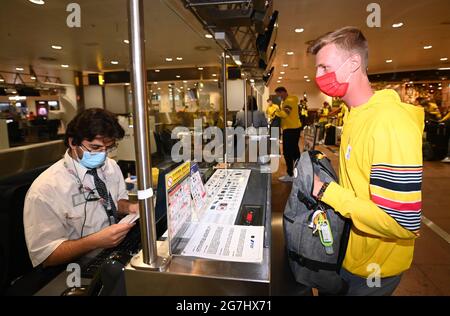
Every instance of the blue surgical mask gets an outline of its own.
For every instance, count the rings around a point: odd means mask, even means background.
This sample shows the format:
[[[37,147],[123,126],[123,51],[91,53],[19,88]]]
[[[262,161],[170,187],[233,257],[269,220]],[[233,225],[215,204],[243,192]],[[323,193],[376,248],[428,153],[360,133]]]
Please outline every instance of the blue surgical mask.
[[[97,152],[93,153],[86,151],[83,150],[83,156],[81,160],[79,162],[85,167],[89,169],[92,169],[97,168],[103,165],[106,159],[106,152]]]

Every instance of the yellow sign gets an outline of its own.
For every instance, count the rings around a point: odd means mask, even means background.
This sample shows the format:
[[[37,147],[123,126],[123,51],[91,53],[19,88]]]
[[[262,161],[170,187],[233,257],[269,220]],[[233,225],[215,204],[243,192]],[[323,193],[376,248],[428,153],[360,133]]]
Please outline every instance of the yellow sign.
[[[188,161],[183,164],[172,171],[166,175],[166,190],[168,191],[181,180],[183,179],[190,174],[190,162]]]

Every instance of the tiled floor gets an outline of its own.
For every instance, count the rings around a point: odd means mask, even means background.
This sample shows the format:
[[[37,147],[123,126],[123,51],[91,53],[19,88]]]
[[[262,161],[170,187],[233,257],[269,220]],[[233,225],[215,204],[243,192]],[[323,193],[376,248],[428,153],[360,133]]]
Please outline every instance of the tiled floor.
[[[393,294],[398,296],[413,295],[450,295],[450,244],[425,225],[422,224],[421,235],[416,242],[414,258],[411,268],[405,273],[399,286]],[[423,215],[440,227],[446,232],[450,234],[450,165],[439,162],[425,162],[424,166],[423,189]],[[284,159],[280,159],[280,166],[277,172],[273,174],[272,183],[272,212],[283,212],[286,201],[291,189],[291,185],[279,181],[278,177],[285,174],[285,168]],[[331,160],[337,171],[338,160],[337,147],[319,146],[318,149],[323,151]]]

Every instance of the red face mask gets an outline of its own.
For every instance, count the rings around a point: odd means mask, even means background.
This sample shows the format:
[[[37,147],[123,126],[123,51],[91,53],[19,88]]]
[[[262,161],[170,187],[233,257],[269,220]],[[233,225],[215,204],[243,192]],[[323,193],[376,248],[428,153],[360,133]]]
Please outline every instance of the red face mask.
[[[347,92],[349,86],[348,79],[346,83],[341,83],[337,81],[336,72],[330,72],[316,78],[315,81],[321,91],[327,95],[331,97],[343,97]],[[347,60],[335,71],[338,71],[348,60]],[[349,77],[350,78],[351,74]]]

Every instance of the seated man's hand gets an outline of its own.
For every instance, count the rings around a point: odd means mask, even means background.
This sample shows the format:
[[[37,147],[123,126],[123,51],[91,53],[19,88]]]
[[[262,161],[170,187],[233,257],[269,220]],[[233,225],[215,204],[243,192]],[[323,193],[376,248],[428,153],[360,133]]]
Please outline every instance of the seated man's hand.
[[[121,224],[114,224],[105,228],[91,236],[94,237],[96,242],[97,248],[111,248],[116,246],[120,244],[127,234],[130,229],[136,224],[131,224],[123,223]]]

